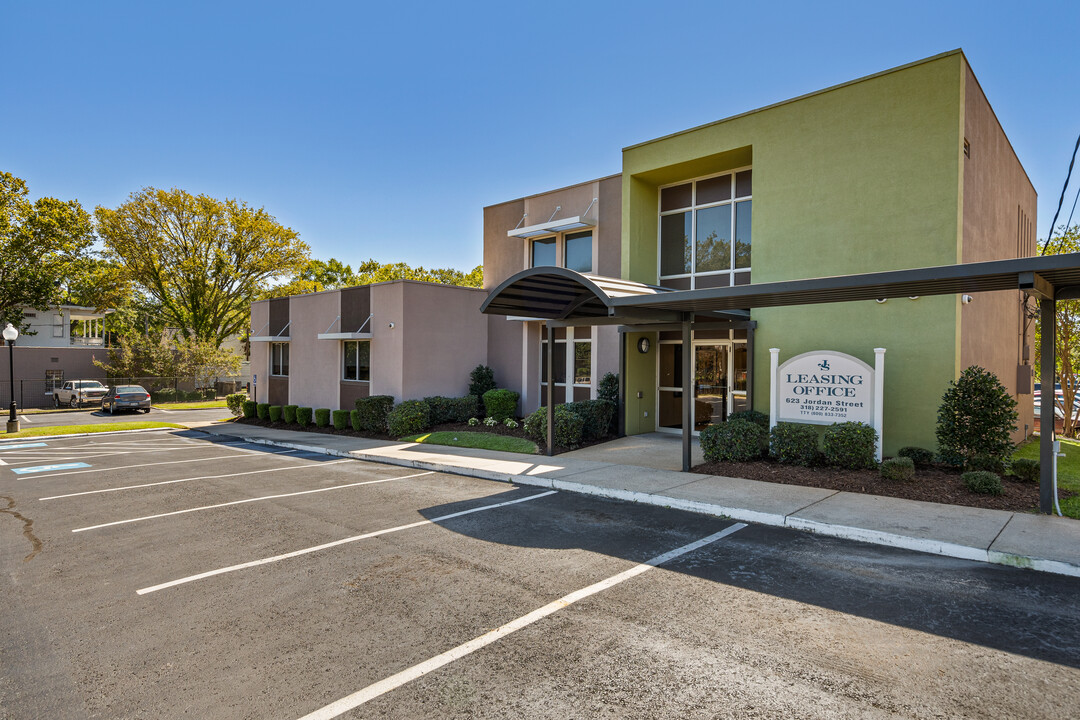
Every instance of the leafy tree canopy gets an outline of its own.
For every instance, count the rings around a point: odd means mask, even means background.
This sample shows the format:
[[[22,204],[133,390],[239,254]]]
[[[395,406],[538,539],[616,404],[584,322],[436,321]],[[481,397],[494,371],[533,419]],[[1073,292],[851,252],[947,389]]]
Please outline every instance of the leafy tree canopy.
[[[158,305],[164,325],[177,328],[182,337],[210,341],[217,347],[225,339],[248,325],[250,304],[271,280],[294,277],[309,261],[309,249],[292,229],[284,226],[262,208],[256,210],[236,199],[219,200],[205,195],[193,195],[180,189],[162,190],[149,187],[130,196],[129,200],[115,209],[97,207],[95,214],[108,258],[122,264],[131,279],[153,304]]]
[[[216,341],[177,337],[168,333],[152,335],[134,334],[122,337],[118,345],[110,350],[108,362],[103,362],[95,359],[94,364],[106,371],[110,377],[133,378],[168,377],[195,377],[197,387],[208,387],[218,378],[238,375],[241,365],[241,358],[231,350],[218,347]]]
[[[263,293],[264,298],[286,296],[401,279],[405,279],[469,287],[483,287],[483,267],[478,266],[468,273],[450,268],[413,268],[405,263],[382,264],[372,259],[362,263],[354,271],[352,267],[332,257],[327,261],[311,259],[292,281],[270,288]]]
[[[1075,401],[1080,388],[1080,300],[1059,300],[1055,303],[1056,313],[1056,379],[1061,385],[1062,397],[1058,398],[1055,392],[1052,396],[1047,388],[1054,380],[1042,380],[1042,398],[1053,397],[1057,408],[1063,415],[1062,434],[1074,438],[1080,430],[1080,414],[1074,410]],[[1047,244],[1042,245],[1045,254],[1059,254],[1080,252],[1080,226],[1075,225],[1071,227],[1059,226],[1053,252],[1047,252]],[[1036,355],[1035,370],[1038,377],[1041,364],[1040,354],[1042,330],[1041,325],[1041,316],[1036,306],[1029,315],[1036,320]]]

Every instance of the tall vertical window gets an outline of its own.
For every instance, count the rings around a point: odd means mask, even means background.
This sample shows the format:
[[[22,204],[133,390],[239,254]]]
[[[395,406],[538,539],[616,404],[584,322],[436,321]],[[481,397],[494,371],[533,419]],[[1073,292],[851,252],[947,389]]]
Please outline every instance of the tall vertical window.
[[[578,385],[590,386],[592,377],[592,344],[591,340],[575,340],[573,343],[574,348],[573,369],[573,384]]]
[[[566,368],[566,356],[567,344],[565,340],[555,340],[553,376],[555,386],[565,385],[567,379]],[[547,340],[541,341],[541,384],[546,383],[548,376],[548,369]]]
[[[547,266],[557,266],[556,237],[550,237],[532,241],[532,267]]]
[[[660,192],[659,241],[659,278],[690,278],[690,287],[715,287],[749,282],[749,273],[736,273],[751,268],[752,170],[745,169],[662,188]]]
[[[370,381],[370,341],[363,340],[343,342],[343,379],[353,381]]]
[[[45,372],[45,389],[47,393],[61,388],[64,381],[64,370],[60,369],[47,369]]]
[[[591,230],[586,232],[570,233],[565,235],[564,242],[565,268],[581,273],[589,273],[593,271],[593,239]]]
[[[270,343],[270,374],[273,376],[289,376],[289,343]]]

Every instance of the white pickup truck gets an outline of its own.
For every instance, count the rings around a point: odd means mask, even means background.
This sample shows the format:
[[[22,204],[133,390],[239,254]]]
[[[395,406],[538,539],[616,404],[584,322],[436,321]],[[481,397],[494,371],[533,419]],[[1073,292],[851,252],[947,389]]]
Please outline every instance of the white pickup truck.
[[[108,390],[103,384],[97,381],[85,380],[66,381],[61,388],[54,391],[53,395],[55,407],[67,406],[77,408],[85,404],[92,404],[97,405],[106,394]]]

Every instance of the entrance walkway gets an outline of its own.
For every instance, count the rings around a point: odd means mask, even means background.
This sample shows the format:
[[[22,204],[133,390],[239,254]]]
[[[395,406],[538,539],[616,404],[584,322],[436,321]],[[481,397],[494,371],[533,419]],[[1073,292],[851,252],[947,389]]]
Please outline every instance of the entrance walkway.
[[[558,460],[582,460],[623,465],[629,465],[660,470],[681,471],[681,435],[655,432],[619,438],[605,443],[557,455]],[[692,447],[692,464],[696,466],[704,461],[699,441],[696,437],[691,439]]]
[[[939,504],[734,478],[680,472],[624,463],[654,456],[660,463],[681,447],[678,438],[668,450],[668,437],[625,438],[622,451],[614,443],[587,449],[590,459],[570,453],[553,457],[375,440],[228,423],[219,423],[198,428],[201,432],[239,438],[252,442],[362,460],[385,463],[643,503],[929,553],[1080,577],[1080,521],[1050,516]]]

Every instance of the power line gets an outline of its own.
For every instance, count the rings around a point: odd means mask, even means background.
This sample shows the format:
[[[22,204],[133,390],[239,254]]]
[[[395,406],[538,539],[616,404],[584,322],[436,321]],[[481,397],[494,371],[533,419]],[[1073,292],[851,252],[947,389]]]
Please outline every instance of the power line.
[[[1078,186],[1077,194],[1074,200],[1070,214],[1068,219],[1065,225],[1067,231],[1072,226],[1072,220],[1077,204],[1077,200],[1080,200],[1080,186]]]
[[[1059,203],[1049,230],[1047,239],[1044,244],[1043,255],[1047,254],[1046,251],[1054,232],[1056,222],[1061,210],[1074,165],[1078,149],[1080,149],[1080,135],[1078,135],[1066,177],[1059,200]]]

